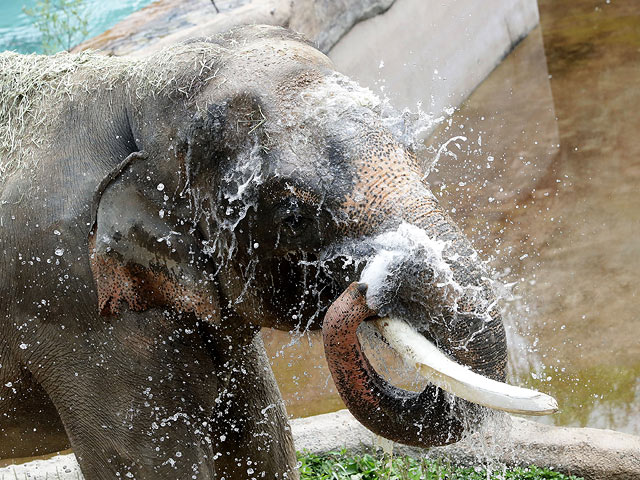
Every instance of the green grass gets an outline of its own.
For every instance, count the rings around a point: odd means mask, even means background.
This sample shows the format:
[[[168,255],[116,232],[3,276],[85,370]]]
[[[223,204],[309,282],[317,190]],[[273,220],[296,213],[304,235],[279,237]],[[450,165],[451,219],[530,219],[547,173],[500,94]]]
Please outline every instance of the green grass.
[[[424,459],[414,459],[410,457],[393,457],[367,454],[361,455],[350,455],[344,451],[317,455],[306,452],[298,454],[298,459],[301,464],[300,468],[301,480],[461,480],[582,480],[581,477],[565,475],[549,469],[532,466],[525,468],[495,468],[488,473],[485,468],[458,467],[439,461]]]

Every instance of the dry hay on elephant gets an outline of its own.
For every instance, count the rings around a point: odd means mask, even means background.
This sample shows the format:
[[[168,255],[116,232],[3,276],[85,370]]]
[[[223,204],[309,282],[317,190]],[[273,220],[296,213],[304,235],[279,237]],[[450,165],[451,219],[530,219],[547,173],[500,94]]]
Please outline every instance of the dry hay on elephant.
[[[33,152],[46,140],[50,126],[61,113],[66,99],[72,100],[79,94],[120,89],[140,98],[146,95],[176,95],[188,100],[201,84],[213,78],[216,72],[215,65],[223,47],[205,40],[176,45],[144,60],[105,56],[97,52],[84,52],[77,54],[63,52],[50,56],[32,54],[24,55],[13,52],[0,52],[0,184],[14,172],[26,168],[34,168],[36,161]]]

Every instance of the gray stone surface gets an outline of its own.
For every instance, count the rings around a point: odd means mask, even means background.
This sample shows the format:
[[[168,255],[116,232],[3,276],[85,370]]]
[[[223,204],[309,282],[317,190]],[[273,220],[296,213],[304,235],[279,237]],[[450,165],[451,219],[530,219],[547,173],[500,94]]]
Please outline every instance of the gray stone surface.
[[[472,465],[486,464],[529,465],[552,467],[558,471],[582,476],[587,480],[623,480],[640,479],[640,437],[614,431],[585,428],[554,427],[507,415],[496,415],[483,430],[454,445],[426,450],[394,444],[393,453],[418,457],[445,458],[457,463]],[[353,452],[369,451],[379,440],[357,422],[346,409],[338,412],[292,421],[296,449],[318,453],[345,448]]]
[[[418,101],[422,102],[424,111],[440,115],[446,107],[459,105],[501,61],[507,53],[539,23],[539,18],[536,0],[456,0],[445,2],[418,0],[397,0],[386,12],[355,25],[333,48],[329,54],[339,70],[376,91],[379,84],[384,84],[386,93],[395,107],[415,109]]]
[[[288,27],[303,34],[314,42],[320,50],[326,53],[358,22],[366,20],[384,12],[393,5],[396,0],[296,0],[292,5],[291,18]]]
[[[444,458],[456,463],[471,465],[534,465],[552,467],[558,471],[582,476],[587,480],[627,480],[640,479],[640,437],[613,431],[587,428],[554,427],[507,415],[496,415],[483,430],[454,445],[426,450],[394,444],[392,446],[394,454],[418,457]],[[368,452],[377,446],[390,449],[391,443],[381,440],[358,423],[347,410],[291,421],[296,449],[322,453],[345,448],[354,453]],[[78,480],[82,478],[74,456],[70,454],[57,456],[47,460],[39,460],[20,465],[0,468],[0,480],[19,479],[43,480],[47,479]]]
[[[8,466],[0,469],[0,480],[82,480],[83,478],[75,457],[72,453],[71,454],[58,455],[46,460],[35,460],[24,464]]]

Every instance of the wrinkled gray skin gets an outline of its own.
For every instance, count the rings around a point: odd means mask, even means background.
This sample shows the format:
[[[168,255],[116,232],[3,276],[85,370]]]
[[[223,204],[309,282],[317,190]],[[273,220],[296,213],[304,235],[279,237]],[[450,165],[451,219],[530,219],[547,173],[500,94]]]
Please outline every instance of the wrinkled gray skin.
[[[0,457],[23,456],[73,447],[86,479],[297,478],[294,451],[285,411],[258,333],[261,326],[290,329],[318,328],[327,306],[358,276],[364,262],[345,264],[339,254],[366,260],[371,253],[371,237],[404,221],[423,227],[431,236],[450,241],[446,255],[460,284],[477,286],[475,299],[461,298],[456,312],[436,297],[429,268],[415,261],[399,267],[383,306],[415,319],[422,332],[463,363],[494,378],[504,378],[505,337],[481,263],[459,231],[439,209],[411,155],[382,126],[378,115],[350,82],[335,76],[329,59],[287,31],[269,27],[245,27],[188,48],[169,63],[181,75],[160,93],[144,86],[150,71],[169,67],[158,59],[148,59],[148,71],[79,87],[61,101],[59,113],[45,129],[45,141],[29,148],[39,163],[12,173],[0,187],[0,385],[12,384],[0,390]],[[447,429],[452,420],[424,418],[435,428]],[[442,433],[428,444],[455,440],[455,434]],[[202,68],[201,45],[208,47],[208,68]],[[444,415],[464,415],[441,405]]]

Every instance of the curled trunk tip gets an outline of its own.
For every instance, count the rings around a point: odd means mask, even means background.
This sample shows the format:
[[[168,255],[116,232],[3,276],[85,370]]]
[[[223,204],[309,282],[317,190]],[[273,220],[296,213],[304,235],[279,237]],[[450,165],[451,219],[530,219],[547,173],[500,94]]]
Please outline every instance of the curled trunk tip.
[[[459,440],[463,430],[458,402],[454,405],[450,404],[442,391],[431,385],[422,393],[404,390],[389,384],[373,368],[364,353],[356,333],[359,325],[367,319],[377,316],[377,312],[369,307],[366,302],[367,284],[353,282],[329,308],[323,323],[323,336],[326,358],[339,394],[350,412],[366,427],[378,435],[403,444],[425,447],[448,444]]]

